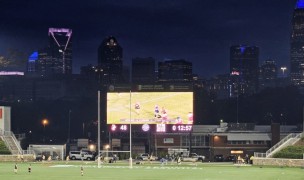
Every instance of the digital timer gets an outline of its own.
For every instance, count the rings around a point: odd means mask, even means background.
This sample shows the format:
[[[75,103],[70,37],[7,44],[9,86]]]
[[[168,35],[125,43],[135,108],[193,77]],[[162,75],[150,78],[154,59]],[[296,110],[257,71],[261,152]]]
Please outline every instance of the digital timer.
[[[172,131],[175,132],[188,132],[192,131],[192,127],[194,126],[190,125],[172,125]]]

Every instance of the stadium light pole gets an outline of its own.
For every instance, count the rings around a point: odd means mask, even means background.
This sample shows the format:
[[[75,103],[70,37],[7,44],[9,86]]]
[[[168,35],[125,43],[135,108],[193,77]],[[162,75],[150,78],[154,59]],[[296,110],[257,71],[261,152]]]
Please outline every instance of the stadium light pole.
[[[128,115],[130,115],[129,119],[130,125],[130,129],[129,127],[130,131],[130,153],[129,164],[129,168],[133,168],[132,165],[132,141],[131,128],[132,130],[131,123],[131,89],[130,92],[130,114]]]
[[[45,143],[45,129],[46,125],[50,124],[49,123],[48,119],[44,119],[42,120],[43,130],[43,134],[44,132],[43,139],[43,143]]]
[[[68,117],[68,143],[70,143],[70,126],[71,116],[71,112],[73,111],[69,110]]]
[[[100,157],[100,91],[98,91],[98,159],[97,157],[98,168],[102,167],[101,166]]]

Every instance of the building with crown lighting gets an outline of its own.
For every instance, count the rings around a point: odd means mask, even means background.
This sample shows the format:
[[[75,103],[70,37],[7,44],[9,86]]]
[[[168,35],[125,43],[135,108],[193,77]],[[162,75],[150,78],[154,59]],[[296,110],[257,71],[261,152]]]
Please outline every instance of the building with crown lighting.
[[[72,38],[71,40],[72,35],[72,31],[71,29],[61,28],[49,28],[48,37],[49,35],[49,54],[52,58],[50,63],[45,65],[51,70],[51,73],[58,74],[72,74]]]
[[[123,54],[123,50],[119,44],[115,37],[111,36],[104,39],[98,49],[98,69],[102,71],[103,83],[108,84],[114,84],[119,83],[123,81],[123,63],[122,58]]]
[[[49,43],[47,47],[39,49],[38,51],[33,52],[30,56],[28,60],[27,67],[27,72],[31,74],[42,75],[47,75],[64,74],[64,75],[68,74],[72,74],[72,30],[64,28],[49,28],[48,35]]]

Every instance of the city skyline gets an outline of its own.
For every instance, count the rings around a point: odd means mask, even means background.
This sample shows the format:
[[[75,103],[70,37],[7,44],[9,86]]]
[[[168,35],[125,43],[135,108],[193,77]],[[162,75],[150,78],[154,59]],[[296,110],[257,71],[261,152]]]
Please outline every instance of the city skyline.
[[[232,0],[226,1],[199,1],[195,0],[187,1],[172,1],[168,0],[162,1],[92,1],[85,3],[78,1],[38,2],[31,0],[24,2],[16,0],[12,1],[0,1],[1,14],[0,19],[0,55],[4,55],[8,48],[14,48],[23,51],[29,55],[34,51],[47,45],[47,31],[49,27],[73,29],[73,73],[79,73],[80,67],[90,64],[97,65],[97,49],[104,38],[113,35],[120,44],[124,51],[122,64],[130,66],[133,58],[140,57],[152,57],[159,61],[179,59],[184,59],[193,63],[193,72],[203,77],[210,77],[219,74],[229,73],[229,50],[231,46],[243,44],[250,46],[258,46],[260,50],[259,64],[270,58],[276,61],[278,67],[283,65],[289,68],[290,62],[290,40],[292,15],[296,4],[296,0],[289,0],[261,2],[257,0],[249,1]]]

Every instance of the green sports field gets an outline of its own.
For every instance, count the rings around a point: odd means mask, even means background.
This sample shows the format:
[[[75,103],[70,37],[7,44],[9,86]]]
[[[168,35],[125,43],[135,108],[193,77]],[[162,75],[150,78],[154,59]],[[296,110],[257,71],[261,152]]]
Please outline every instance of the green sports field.
[[[14,167],[15,163],[0,163],[0,180],[7,180],[13,179],[24,180],[28,179],[47,180],[58,180],[65,179],[63,180],[92,179],[123,180],[199,180],[210,180],[215,179],[236,180],[240,179],[251,180],[304,180],[304,168],[270,167],[248,166],[238,166],[227,163],[199,163],[195,164],[191,163],[184,163],[180,165],[168,163],[167,165],[162,165],[158,163],[149,164],[149,163],[138,165],[134,164],[131,170],[126,162],[121,162],[110,164],[102,164],[101,168],[97,168],[96,162],[88,162],[84,163],[80,162],[70,162],[67,164],[58,162],[44,163],[38,162],[40,163],[31,163],[32,171],[30,174],[26,171],[30,163],[18,163],[18,173],[14,175]],[[80,170],[81,164],[84,168],[84,176],[81,176]]]
[[[162,123],[162,113],[164,109],[167,116],[166,124],[177,124],[177,117],[182,121],[181,124],[189,124],[188,114],[193,112],[193,92],[138,92],[129,93],[114,93],[107,93],[107,124],[129,124],[131,115],[131,124],[155,124]],[[157,106],[159,110],[159,116],[155,117],[155,107]],[[134,108],[137,103],[139,105],[139,109]]]

